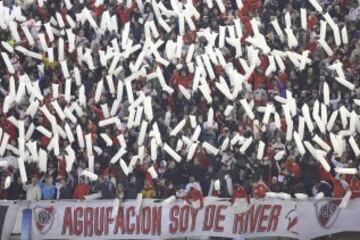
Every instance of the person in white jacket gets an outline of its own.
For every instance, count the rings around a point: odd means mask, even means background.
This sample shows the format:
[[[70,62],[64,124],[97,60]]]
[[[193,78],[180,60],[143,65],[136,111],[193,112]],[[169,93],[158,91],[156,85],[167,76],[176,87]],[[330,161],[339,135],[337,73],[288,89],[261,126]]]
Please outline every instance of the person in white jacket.
[[[26,192],[26,200],[37,200],[35,201],[41,200],[41,191],[40,186],[39,186],[37,177],[33,177],[30,184],[25,184],[24,183],[23,188]]]

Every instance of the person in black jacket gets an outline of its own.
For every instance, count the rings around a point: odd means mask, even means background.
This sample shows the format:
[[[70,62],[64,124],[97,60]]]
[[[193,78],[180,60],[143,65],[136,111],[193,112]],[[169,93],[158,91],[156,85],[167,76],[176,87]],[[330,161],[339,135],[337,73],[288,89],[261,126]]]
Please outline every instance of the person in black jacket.
[[[73,192],[71,188],[67,182],[67,180],[63,178],[62,180],[61,178],[61,185],[62,185],[59,190],[59,199],[72,199],[73,197]]]
[[[139,189],[137,187],[137,180],[135,176],[133,174],[130,178],[130,181],[125,185],[126,193],[126,199],[136,199],[137,195],[137,194],[139,191]]]
[[[101,192],[102,196],[101,200],[102,199],[114,199],[115,197],[115,190],[116,190],[114,185],[110,180],[108,175],[104,175],[102,180],[103,181],[98,184],[94,186],[93,191],[96,192]]]
[[[26,193],[23,188],[23,184],[22,184],[20,176],[19,175],[16,179],[16,181],[12,182],[8,190],[7,189],[8,195],[8,199],[11,200],[21,200],[25,199],[26,195]]]
[[[171,161],[167,170],[165,173],[165,176],[166,180],[172,182],[175,186],[179,186],[180,184],[181,177],[180,174],[181,174],[176,165],[175,161]]]

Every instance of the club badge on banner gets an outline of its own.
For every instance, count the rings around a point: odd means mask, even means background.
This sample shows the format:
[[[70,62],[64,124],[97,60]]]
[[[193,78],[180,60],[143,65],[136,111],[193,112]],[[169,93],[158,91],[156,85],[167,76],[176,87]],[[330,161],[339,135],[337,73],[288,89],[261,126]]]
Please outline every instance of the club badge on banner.
[[[145,199],[138,211],[135,201],[128,201],[120,205],[117,211],[113,211],[113,201],[93,201],[87,202],[67,201],[50,202],[52,201],[31,202],[32,216],[32,239],[91,239],[95,238],[100,239],[160,239],[201,236],[228,237],[239,239],[251,237],[272,236],[297,237],[297,218],[295,208],[297,202],[276,200],[254,201],[246,211],[240,214],[235,214],[230,202],[220,199],[206,198],[204,208],[198,209],[192,207],[182,200],[176,201],[169,205]]]
[[[317,200],[313,199],[305,201],[299,201],[297,204],[298,226],[299,232],[299,237],[301,240],[305,240],[325,235],[346,231],[360,231],[360,218],[353,215],[359,213],[360,205],[360,200],[351,200],[345,208],[339,208],[342,199],[323,199]]]

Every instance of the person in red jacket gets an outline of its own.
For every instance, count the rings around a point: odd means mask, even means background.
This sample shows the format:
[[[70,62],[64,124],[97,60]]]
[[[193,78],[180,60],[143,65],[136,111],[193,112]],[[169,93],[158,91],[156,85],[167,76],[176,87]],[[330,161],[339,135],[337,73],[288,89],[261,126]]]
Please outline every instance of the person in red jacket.
[[[75,199],[79,199],[83,200],[85,196],[89,194],[91,189],[89,185],[85,183],[85,179],[82,177],[81,177],[78,184],[75,189],[74,191],[73,198]]]
[[[231,202],[234,203],[236,199],[241,199],[246,198],[247,202],[250,203],[250,200],[246,190],[245,189],[245,188],[238,183],[235,183],[234,186],[234,190],[232,196]]]
[[[265,198],[266,194],[266,193],[270,191],[269,187],[263,182],[261,181],[258,182],[253,184],[252,189],[252,193],[253,197],[257,199],[264,198]]]
[[[345,175],[340,175],[340,177],[338,178],[333,177],[330,173],[330,179],[329,179],[333,186],[333,197],[336,198],[342,198],[345,194],[349,187],[348,183],[344,180]]]
[[[191,187],[188,193],[185,195],[184,200],[190,204],[191,205],[195,205],[193,204],[200,200],[200,208],[204,207],[203,206],[203,195],[201,191],[196,189],[193,187]]]
[[[186,70],[184,68],[180,68],[182,69],[175,70],[172,77],[171,82],[172,80],[172,84],[176,86],[181,85],[186,88],[190,88],[192,80],[193,80],[193,75],[191,74],[187,74]]]
[[[124,4],[123,2],[120,2],[117,8],[117,12],[119,19],[120,17],[120,22],[121,26],[123,26],[128,22],[132,19],[131,18],[133,11],[136,6],[135,1],[130,8],[127,8]]]

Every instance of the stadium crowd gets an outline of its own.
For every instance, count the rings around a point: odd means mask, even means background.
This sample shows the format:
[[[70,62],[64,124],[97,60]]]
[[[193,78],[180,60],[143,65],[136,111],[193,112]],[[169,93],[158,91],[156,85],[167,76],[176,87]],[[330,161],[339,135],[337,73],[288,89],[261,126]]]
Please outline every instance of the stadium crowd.
[[[90,70],[83,61],[78,61],[77,50],[66,55],[68,68],[79,67],[85,89],[86,107],[82,107],[83,115],[77,117],[85,135],[90,133],[93,146],[97,146],[102,151],[94,151],[94,172],[99,177],[95,182],[80,173],[89,167],[86,149],[79,146],[78,141],[69,142],[67,138],[59,138],[60,153],[57,157],[53,151],[48,152],[47,171],[41,171],[37,162],[29,158],[24,162],[29,182],[23,183],[16,162],[16,150],[8,147],[0,160],[7,161],[1,168],[0,199],[19,200],[84,199],[91,194],[101,192],[101,199],[135,199],[141,191],[143,198],[164,199],[173,196],[195,199],[210,195],[227,198],[245,197],[264,198],[266,192],[305,193],[311,197],[322,191],[326,197],[342,197],[349,188],[352,192],[352,198],[360,197],[360,174],[344,175],[333,172],[335,166],[359,168],[359,160],[348,145],[342,156],[337,156],[332,149],[325,158],[333,169],[328,173],[308,152],[302,156],[293,141],[286,141],[287,127],[281,105],[274,100],[275,96],[286,98],[287,90],[291,91],[299,111],[304,102],[312,107],[316,100],[322,99],[324,81],[329,84],[331,96],[328,115],[343,106],[360,114],[360,108],[352,100],[360,98],[360,6],[358,0],[318,0],[323,8],[330,13],[340,27],[347,25],[349,44],[336,47],[334,38],[328,28],[327,42],[334,51],[334,55],[329,57],[318,43],[321,15],[305,0],[243,0],[243,6],[240,11],[235,0],[223,1],[227,10],[222,14],[216,3],[209,9],[207,1],[191,0],[201,17],[194,19],[197,31],[191,31],[186,24],[181,58],[172,60],[167,67],[157,63],[153,57],[146,57],[143,62],[147,74],[154,73],[159,66],[167,84],[175,90],[172,94],[163,91],[157,78],[149,80],[142,76],[133,81],[134,99],[142,92],[151,97],[154,117],[149,126],[156,122],[163,142],[174,148],[183,159],[179,162],[174,160],[162,147],[158,148],[157,160],[151,161],[151,140],[149,136],[144,137],[144,159],[136,159],[139,151],[138,139],[140,124],[129,128],[127,124],[130,103],[127,91],[123,91],[123,99],[116,113],[121,122],[121,126],[108,125],[101,128],[98,123],[105,118],[101,104],[112,105],[117,95],[110,92],[106,82],[99,102],[94,101],[98,81],[108,75],[108,67],[101,64],[99,50],[105,51],[115,37],[121,42],[122,31],[126,23],[130,23],[130,39],[136,44],[145,42],[144,23],[154,20],[162,41],[176,40],[180,29],[175,17],[170,17],[166,20],[172,30],[168,33],[159,25],[150,1],[145,1],[141,9],[135,0],[127,7],[126,1],[106,0],[97,7],[94,0],[72,1],[72,7],[68,10],[64,1],[48,0],[40,7],[37,1],[2,1],[3,5],[9,7],[20,4],[32,35],[36,41],[35,45],[30,46],[20,30],[22,42],[16,42],[8,30],[0,29],[0,40],[14,46],[23,46],[36,52],[41,52],[41,47],[37,40],[39,31],[45,32],[44,26],[34,24],[39,21],[46,23],[58,12],[65,18],[67,14],[74,19],[83,8],[87,6],[98,25],[105,10],[117,17],[118,31],[100,33],[87,22],[81,24],[77,22],[73,32],[76,36],[76,48],[89,48],[92,52],[94,69]],[[184,60],[191,44],[195,44],[194,56],[203,54],[208,40],[196,32],[209,28],[216,33],[220,27],[231,24],[235,18],[240,18],[243,29],[242,47],[245,53],[245,38],[254,34],[250,20],[256,17],[261,23],[259,28],[271,49],[288,50],[287,43],[280,40],[270,22],[276,17],[283,26],[285,12],[290,12],[293,31],[299,43],[295,51],[309,50],[312,63],[300,72],[288,58],[284,59],[285,71],[278,70],[267,76],[265,72],[269,64],[269,58],[260,51],[259,57],[261,62],[254,70],[237,99],[253,100],[255,109],[272,103],[280,115],[281,127],[277,129],[273,114],[266,126],[261,121],[264,112],[254,110],[255,120],[250,119],[238,101],[231,102],[214,86],[221,76],[229,83],[229,77],[222,66],[213,64],[216,80],[207,78],[213,101],[209,104],[199,90],[195,91],[189,100],[179,91],[179,85],[191,90],[195,73]],[[41,61],[18,52],[10,53],[10,59],[17,74],[10,75],[4,62],[0,60],[0,126],[9,136],[9,145],[17,147],[18,128],[7,118],[11,116],[25,121],[25,129],[32,123],[51,129],[50,122],[40,110],[33,117],[25,112],[32,100],[28,95],[5,113],[2,106],[9,91],[9,80],[12,75],[18,87],[19,75],[27,73],[32,82],[37,82],[45,100],[39,104],[44,105],[57,117],[57,122],[63,129],[68,122],[76,139],[76,124],[58,117],[50,102],[54,101],[52,84],[59,84],[60,92],[65,91],[65,80],[57,55],[58,42],[47,39],[47,44],[54,47],[55,61],[51,62],[44,53]],[[231,145],[217,155],[209,154],[199,143],[193,158],[188,162],[186,158],[189,149],[186,144],[178,146],[180,139],[192,137],[194,129],[189,120],[179,134],[170,137],[170,132],[180,121],[189,116],[195,116],[202,129],[198,140],[220,147],[226,139],[232,139],[237,133],[245,138],[253,137],[252,143],[245,153],[240,152],[240,144]],[[326,67],[337,59],[342,62],[347,79],[355,85],[355,90],[351,91],[334,80],[334,74]],[[109,163],[121,147],[118,136],[122,134],[125,138],[127,153],[121,157],[128,166],[134,158],[136,163],[127,177],[119,163]],[[132,74],[130,67],[136,61],[141,49],[120,60],[123,70],[113,77],[115,85]],[[236,55],[236,49],[226,42],[221,51],[226,61],[231,63],[239,73],[244,74],[244,67]],[[29,139],[36,142],[39,148],[46,149],[52,139],[35,130]],[[76,158],[70,171],[66,171],[67,165],[65,148],[70,145],[75,150]],[[308,13],[307,31],[300,27],[300,8],[306,8]],[[256,158],[260,140],[266,144],[263,159]],[[214,122],[210,127],[207,121],[209,105],[214,110]],[[57,99],[62,108],[70,105],[61,93]],[[284,149],[287,155],[280,161],[275,161],[274,156]],[[71,96],[79,96],[78,86],[72,82]],[[338,132],[343,128],[339,117],[332,131]],[[167,59],[165,44],[158,48],[160,55]],[[153,166],[159,176],[154,179],[147,170]],[[306,130],[303,139],[311,141],[314,134]],[[101,136],[104,132],[112,139],[111,147]],[[316,129],[315,133],[330,143],[329,137]],[[225,117],[224,111],[229,104],[233,106],[231,113]],[[172,9],[171,1],[163,0],[163,5],[168,9]],[[12,184],[6,190],[4,185],[9,175]],[[298,119],[294,117],[294,129],[298,128]],[[232,180],[233,189],[229,188],[228,177]],[[220,180],[220,189],[215,187],[216,180]],[[355,139],[359,145],[360,139],[358,134]]]

